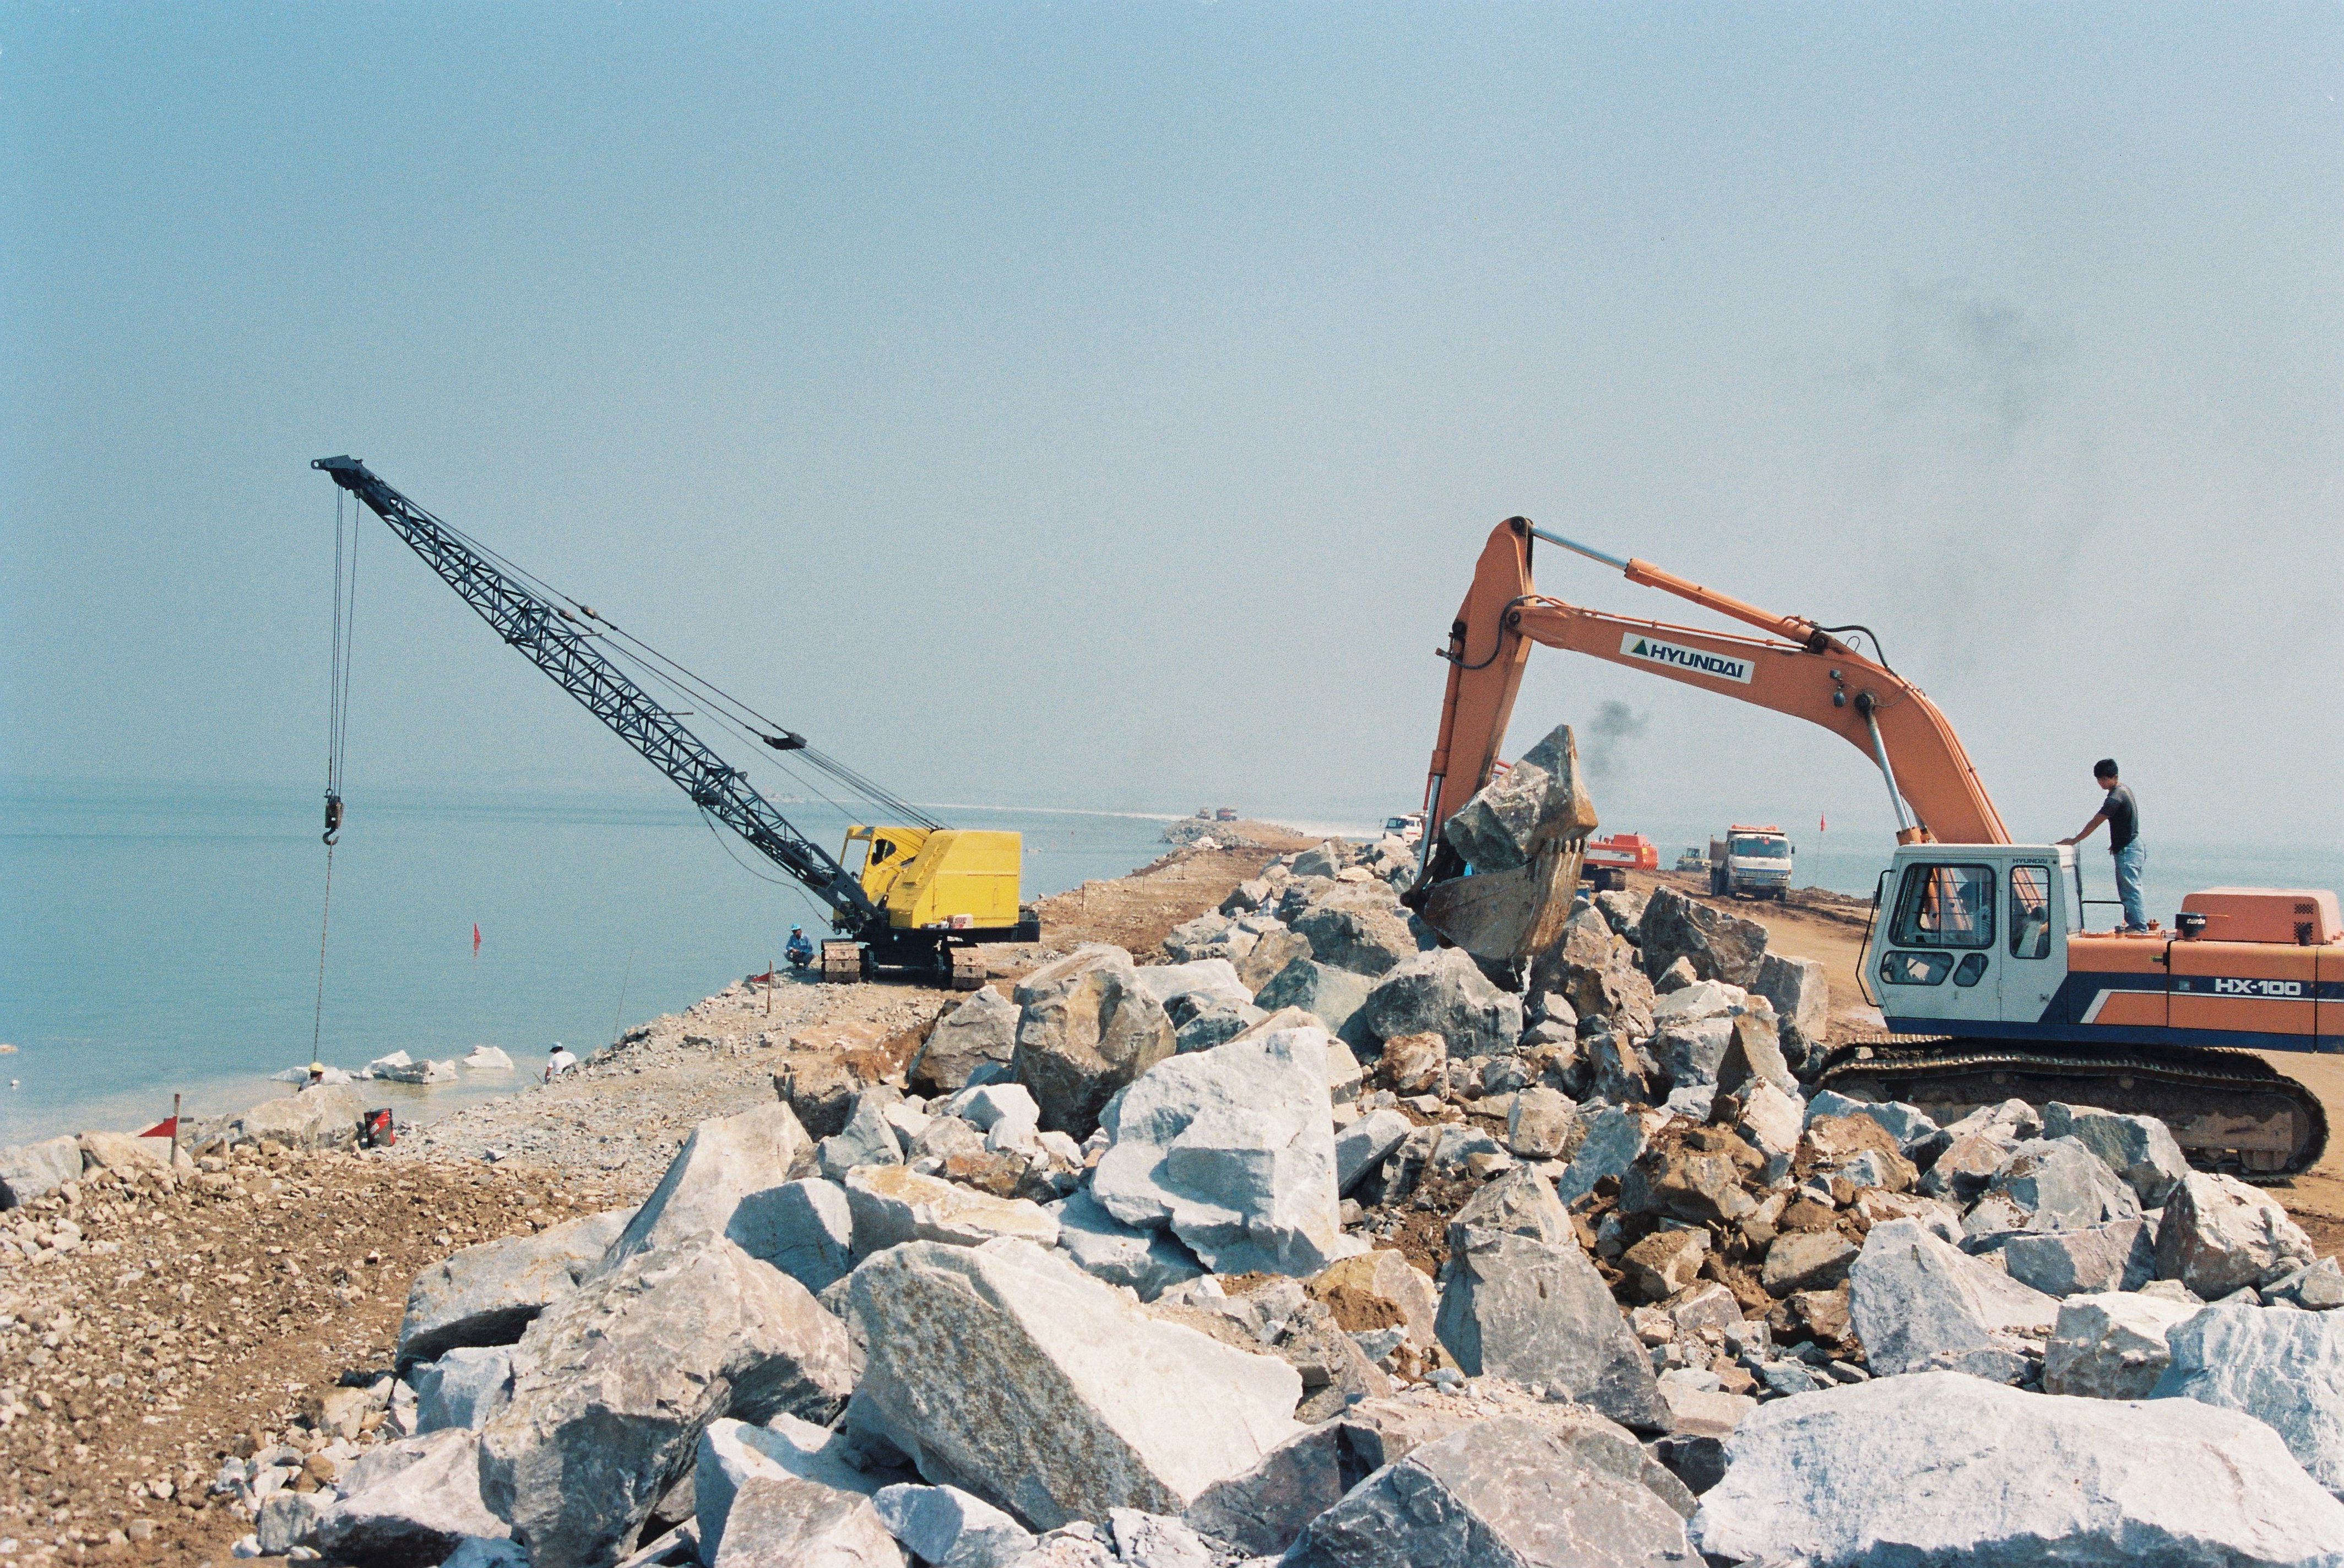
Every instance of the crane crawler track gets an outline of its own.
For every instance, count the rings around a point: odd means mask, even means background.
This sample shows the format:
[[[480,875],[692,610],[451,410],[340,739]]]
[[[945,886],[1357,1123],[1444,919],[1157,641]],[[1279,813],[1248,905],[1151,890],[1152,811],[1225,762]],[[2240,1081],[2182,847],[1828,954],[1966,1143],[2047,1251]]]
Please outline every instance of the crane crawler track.
[[[2127,1049],[2096,1050],[2066,1046],[2032,1048],[2002,1040],[1905,1035],[1853,1040],[1832,1052],[1818,1076],[1817,1085],[1864,1098],[1904,1100],[1945,1119],[2015,1098],[2040,1108],[2055,1100],[2157,1118],[2167,1124],[2194,1164],[2229,1170],[2258,1183],[2283,1180],[2312,1167],[2329,1140],[2326,1111],[2312,1091],[2253,1054],[2200,1048],[2170,1057]]]

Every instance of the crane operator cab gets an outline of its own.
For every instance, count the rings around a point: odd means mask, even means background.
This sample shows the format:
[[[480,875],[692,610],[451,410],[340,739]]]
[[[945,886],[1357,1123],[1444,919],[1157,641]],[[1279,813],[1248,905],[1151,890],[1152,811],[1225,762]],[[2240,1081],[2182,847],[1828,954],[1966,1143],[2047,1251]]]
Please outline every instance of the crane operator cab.
[[[949,950],[963,943],[1038,941],[1038,916],[1019,902],[1023,855],[1021,835],[1014,832],[854,825],[848,829],[839,859],[872,904],[884,912],[891,932],[951,932],[946,948],[956,988],[974,988],[985,971],[974,955]],[[824,943],[824,967],[831,968],[834,947],[843,966],[851,943]],[[859,949],[851,959],[858,967],[864,960]]]
[[[2135,1047],[2223,1046],[2264,1050],[2344,1051],[2344,928],[2332,891],[2223,888],[2187,895],[2174,931],[2153,926],[2146,934],[2087,933],[2076,847],[1925,844],[1901,845],[1880,885],[1862,972],[1892,1030]]]

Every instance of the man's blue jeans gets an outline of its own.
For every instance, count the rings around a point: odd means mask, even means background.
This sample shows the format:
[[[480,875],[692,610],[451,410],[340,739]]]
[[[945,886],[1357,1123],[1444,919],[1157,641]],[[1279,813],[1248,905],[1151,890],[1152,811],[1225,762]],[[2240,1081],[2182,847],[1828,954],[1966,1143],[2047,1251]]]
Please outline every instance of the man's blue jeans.
[[[2144,845],[2137,837],[2132,843],[2113,854],[2114,875],[2127,929],[2144,930],[2147,927],[2141,884],[2145,857]]]

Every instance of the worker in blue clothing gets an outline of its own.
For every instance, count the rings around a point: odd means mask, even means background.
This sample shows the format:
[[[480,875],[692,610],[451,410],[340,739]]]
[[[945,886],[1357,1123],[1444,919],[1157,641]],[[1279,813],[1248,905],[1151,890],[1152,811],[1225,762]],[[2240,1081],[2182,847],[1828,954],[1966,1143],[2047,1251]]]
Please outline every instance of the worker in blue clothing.
[[[786,957],[794,968],[803,968],[813,958],[814,950],[812,943],[800,927],[793,926],[785,948]]]
[[[2075,835],[2058,842],[2071,846],[2088,836],[2105,822],[2109,827],[2115,879],[2124,915],[2124,932],[2145,932],[2148,929],[2141,885],[2146,855],[2138,835],[2137,804],[2133,792],[2120,781],[2118,766],[2113,759],[2104,758],[2094,766],[2095,782],[2107,792],[2099,811]]]

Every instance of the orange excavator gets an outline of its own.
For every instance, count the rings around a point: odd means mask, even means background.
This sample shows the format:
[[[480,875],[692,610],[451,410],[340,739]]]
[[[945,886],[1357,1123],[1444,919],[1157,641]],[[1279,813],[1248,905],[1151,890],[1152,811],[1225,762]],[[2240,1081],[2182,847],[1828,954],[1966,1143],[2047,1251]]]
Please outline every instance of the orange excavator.
[[[2163,1118],[2193,1158],[2268,1180],[2309,1168],[2326,1147],[2326,1116],[2315,1095],[2252,1052],[2344,1052],[2344,923],[2333,891],[2223,887],[2188,895],[2170,931],[2087,933],[2079,858],[2071,845],[2016,845],[1948,721],[1920,690],[1888,666],[1870,629],[1773,613],[1636,560],[1622,560],[1514,517],[1492,531],[1441,655],[1451,666],[1426,788],[1422,861],[1409,903],[1437,911],[1470,870],[1440,829],[1490,778],[1532,644],[1568,649],[1803,719],[1847,739],[1880,771],[1896,817],[1898,844],[1876,889],[1858,977],[1887,1026],[1882,1036],[1844,1043],[1824,1061],[1818,1083],[1864,1098],[1908,1100],[1942,1118],[2011,1098],[2086,1104]],[[1537,593],[1531,571],[1534,541],[1553,544],[1763,633],[1756,637],[1610,615]]]

